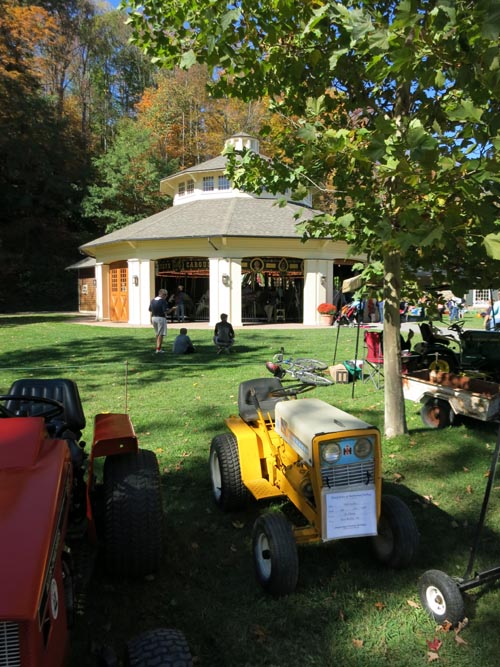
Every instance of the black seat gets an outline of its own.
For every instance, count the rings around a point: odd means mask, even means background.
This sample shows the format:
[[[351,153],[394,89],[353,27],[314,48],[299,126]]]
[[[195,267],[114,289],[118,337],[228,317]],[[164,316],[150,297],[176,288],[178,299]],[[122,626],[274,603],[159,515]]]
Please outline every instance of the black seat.
[[[67,379],[29,379],[16,380],[8,391],[10,395],[39,397],[56,400],[63,404],[64,412],[60,418],[77,438],[81,438],[81,433],[85,426],[86,422],[77,385],[74,381]],[[7,409],[15,414],[30,416],[43,415],[44,408],[42,404],[10,400],[4,405]]]
[[[238,402],[238,406],[240,417],[246,422],[252,422],[258,420],[258,413],[255,398],[252,394],[252,390],[255,390],[255,395],[261,411],[266,418],[268,412],[274,421],[275,406],[278,402],[286,399],[286,397],[278,396],[279,397],[270,396],[270,393],[283,389],[280,379],[275,377],[270,378],[261,378],[250,380],[243,382],[239,385]]]
[[[429,343],[434,342],[435,338],[431,327],[428,323],[424,322],[419,324],[419,326],[422,338],[426,343]]]

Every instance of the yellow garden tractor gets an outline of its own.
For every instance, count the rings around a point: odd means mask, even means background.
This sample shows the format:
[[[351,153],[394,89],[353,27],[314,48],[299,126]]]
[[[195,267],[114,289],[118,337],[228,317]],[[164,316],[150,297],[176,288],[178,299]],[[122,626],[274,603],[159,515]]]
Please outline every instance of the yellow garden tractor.
[[[290,501],[303,517],[299,524],[292,524],[283,511],[269,511],[261,514],[254,524],[252,541],[254,562],[258,580],[266,591],[277,596],[289,594],[296,588],[299,570],[297,545],[315,542],[328,542],[346,538],[369,537],[378,560],[394,568],[406,568],[415,558],[419,541],[419,535],[413,516],[404,502],[394,495],[382,495],[382,485],[380,432],[373,426],[319,399],[302,397],[297,399],[298,395],[312,388],[310,378],[287,387],[277,376],[244,381],[239,385],[238,402],[239,414],[225,419],[229,432],[214,437],[211,444],[209,462],[213,494],[216,503],[223,511],[242,510],[248,500],[284,499]]]

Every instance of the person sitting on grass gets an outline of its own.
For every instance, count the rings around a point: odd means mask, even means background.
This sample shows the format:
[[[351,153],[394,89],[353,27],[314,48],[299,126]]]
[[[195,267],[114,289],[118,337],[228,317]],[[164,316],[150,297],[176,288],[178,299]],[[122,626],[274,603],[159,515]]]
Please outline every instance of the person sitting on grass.
[[[228,315],[224,313],[220,316],[222,320],[218,322],[215,327],[213,341],[217,348],[217,354],[223,351],[230,352],[230,349],[234,342],[235,334],[232,325],[227,321]]]
[[[190,338],[187,334],[187,329],[184,327],[180,329],[180,333],[176,337],[173,344],[173,353],[178,354],[190,354],[195,352],[195,349]]]

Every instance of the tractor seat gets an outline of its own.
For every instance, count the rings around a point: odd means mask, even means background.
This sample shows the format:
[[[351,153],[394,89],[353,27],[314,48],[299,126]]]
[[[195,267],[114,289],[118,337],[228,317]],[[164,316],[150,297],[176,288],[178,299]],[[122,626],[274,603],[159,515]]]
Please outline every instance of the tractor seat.
[[[250,380],[240,383],[238,397],[238,406],[240,417],[247,423],[256,421],[258,418],[257,406],[255,404],[255,397],[259,405],[261,411],[265,417],[269,414],[274,421],[275,407],[278,402],[283,400],[287,400],[286,397],[274,397],[269,395],[271,392],[283,389],[280,379],[276,377],[270,378],[261,378]],[[252,396],[252,390],[255,390],[255,396],[256,397]]]
[[[65,423],[70,431],[79,439],[86,423],[77,385],[74,381],[67,379],[22,379],[14,382],[8,393],[12,395],[27,396],[36,396],[56,400],[63,404],[64,412],[60,417]],[[8,400],[5,405],[8,410],[16,414],[30,416],[37,416],[43,413],[43,406],[35,403]]]

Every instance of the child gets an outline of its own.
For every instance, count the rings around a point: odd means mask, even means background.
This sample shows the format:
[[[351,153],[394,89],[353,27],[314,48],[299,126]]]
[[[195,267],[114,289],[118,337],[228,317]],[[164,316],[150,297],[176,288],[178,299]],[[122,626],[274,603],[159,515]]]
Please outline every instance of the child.
[[[190,338],[187,334],[187,328],[181,328],[179,334],[175,339],[173,345],[173,352],[176,354],[187,354],[194,353],[195,349],[192,343]]]

